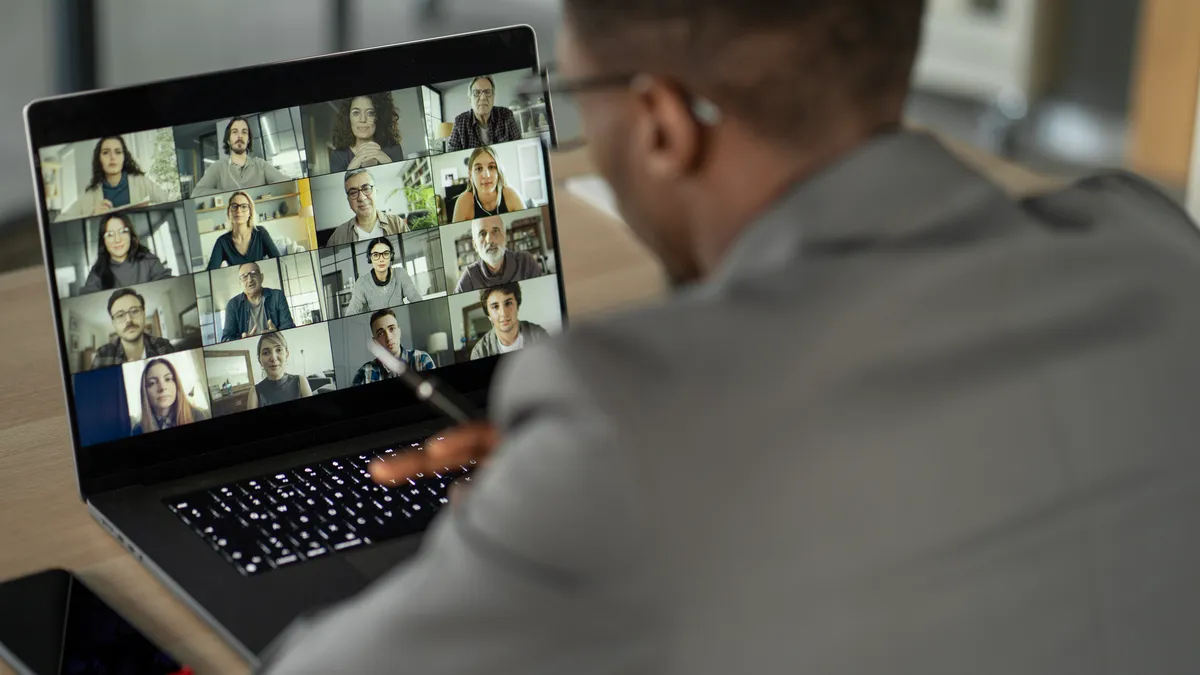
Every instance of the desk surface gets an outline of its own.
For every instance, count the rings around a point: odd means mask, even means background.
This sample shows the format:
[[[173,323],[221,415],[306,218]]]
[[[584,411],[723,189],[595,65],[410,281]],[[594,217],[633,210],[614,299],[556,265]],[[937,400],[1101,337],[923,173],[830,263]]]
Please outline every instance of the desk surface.
[[[48,309],[48,288],[41,267],[0,275],[0,362],[5,384],[0,389],[0,534],[6,543],[0,550],[0,580],[52,567],[74,570],[112,604],[161,645],[201,673],[246,673],[246,664],[199,619],[160,584],[90,518],[77,496],[53,327]],[[569,310],[574,321],[611,309],[653,299],[664,291],[657,264],[623,227],[569,194],[560,184],[556,191],[559,233]],[[1003,185],[1017,192],[1038,184],[1037,176],[966,150],[970,161],[983,164]],[[586,162],[576,153],[554,159],[556,179],[586,172]],[[0,674],[11,672],[0,663]]]

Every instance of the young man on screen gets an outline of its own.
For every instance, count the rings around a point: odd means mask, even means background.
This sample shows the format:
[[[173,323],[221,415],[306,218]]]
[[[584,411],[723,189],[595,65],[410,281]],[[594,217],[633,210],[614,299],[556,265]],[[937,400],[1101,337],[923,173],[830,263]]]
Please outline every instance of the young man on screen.
[[[455,288],[455,293],[474,291],[491,286],[534,278],[543,274],[542,266],[531,253],[510,251],[506,246],[507,236],[503,220],[497,215],[471,221],[472,243],[479,259],[465,267]]]
[[[175,351],[169,340],[151,335],[145,330],[146,311],[144,297],[132,289],[126,288],[114,292],[107,303],[108,311],[112,325],[117,337],[110,342],[98,348],[92,360],[91,369],[103,368],[162,355]]]
[[[472,350],[471,359],[474,360],[515,351],[538,342],[548,337],[547,331],[537,324],[519,319],[519,311],[522,301],[522,292],[519,283],[512,282],[480,291],[481,301],[492,327],[476,344]]]
[[[379,345],[385,348],[409,367],[418,372],[436,369],[436,363],[428,353],[419,350],[405,348],[401,342],[402,332],[394,311],[390,309],[384,309],[371,314],[370,325],[373,338]],[[376,358],[359,368],[353,379],[353,386],[390,379],[396,376],[380,363]]]
[[[217,160],[208,166],[203,176],[195,185],[191,193],[191,197],[198,197],[222,192],[239,190],[292,180],[264,159],[251,156],[253,136],[248,122],[245,118],[235,117],[225,127],[223,143],[226,157]]]

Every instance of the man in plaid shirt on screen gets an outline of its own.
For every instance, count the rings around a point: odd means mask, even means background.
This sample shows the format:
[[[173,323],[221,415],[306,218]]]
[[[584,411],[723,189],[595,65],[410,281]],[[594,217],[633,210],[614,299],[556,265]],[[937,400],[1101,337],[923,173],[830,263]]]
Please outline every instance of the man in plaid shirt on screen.
[[[493,77],[484,75],[476,78],[471,82],[468,91],[471,109],[458,115],[448,142],[447,151],[451,152],[522,139],[521,128],[510,109],[493,105],[497,94]]]
[[[370,324],[375,341],[414,370],[420,372],[434,369],[437,365],[429,354],[420,350],[404,348],[401,342],[402,332],[393,309],[383,309],[372,314]],[[389,379],[396,376],[386,369],[376,358],[359,368],[353,379],[353,386]]]

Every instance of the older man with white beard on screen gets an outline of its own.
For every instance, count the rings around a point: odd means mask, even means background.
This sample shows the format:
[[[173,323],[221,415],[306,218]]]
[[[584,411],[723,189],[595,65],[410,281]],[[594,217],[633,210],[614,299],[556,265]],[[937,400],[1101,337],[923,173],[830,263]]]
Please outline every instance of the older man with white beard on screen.
[[[504,223],[498,215],[471,221],[473,247],[480,259],[464,268],[454,292],[458,293],[479,290],[484,288],[537,277],[544,273],[542,267],[535,257],[526,252],[516,252],[506,249],[506,233]]]

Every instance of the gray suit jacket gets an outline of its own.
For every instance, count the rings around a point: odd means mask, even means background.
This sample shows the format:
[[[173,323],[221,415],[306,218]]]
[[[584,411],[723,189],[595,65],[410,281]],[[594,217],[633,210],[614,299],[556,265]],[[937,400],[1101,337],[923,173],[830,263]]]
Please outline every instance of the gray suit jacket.
[[[1179,209],[1138,179],[1122,175],[1094,178],[1055,195],[1015,203],[925,135],[899,134],[880,138],[793,191],[740,238],[716,274],[662,305],[577,328],[507,359],[495,387],[493,416],[506,440],[471,492],[436,521],[418,557],[288,637],[273,672],[518,673],[733,673],[1082,675],[1200,673],[1200,416],[1196,409],[1200,384],[1200,236]]]

